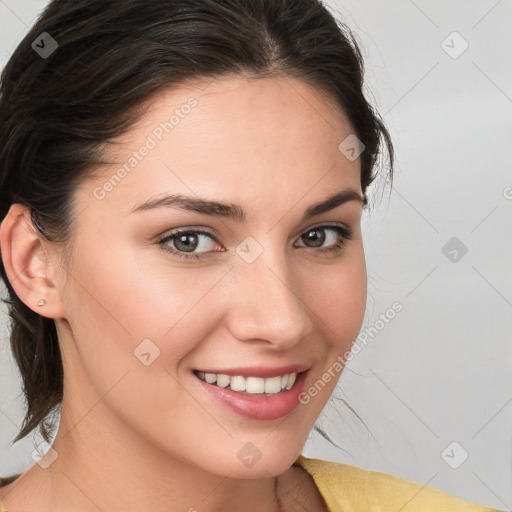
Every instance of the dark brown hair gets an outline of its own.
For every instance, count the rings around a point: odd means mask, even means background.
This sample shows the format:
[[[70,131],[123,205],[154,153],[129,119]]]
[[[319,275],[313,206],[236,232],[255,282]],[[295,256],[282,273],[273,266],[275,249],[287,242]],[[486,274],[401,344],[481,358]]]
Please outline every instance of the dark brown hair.
[[[387,150],[390,177],[393,165],[393,147],[386,128],[363,94],[363,63],[360,51],[349,29],[317,0],[52,0],[13,53],[1,75],[0,92],[0,220],[4,218],[13,202],[29,206],[35,228],[48,241],[68,247],[73,225],[73,192],[101,163],[102,150],[108,142],[127,131],[140,116],[144,103],[163,88],[174,88],[189,81],[215,79],[231,73],[253,78],[288,76],[302,80],[323,92],[344,112],[365,149],[361,155],[361,182],[363,193],[373,180],[383,141]],[[24,423],[14,443],[38,427],[44,439],[49,442],[54,414],[61,404],[63,391],[63,368],[54,321],[34,312],[17,297],[0,262],[1,275],[7,287],[12,350],[21,374],[27,407]]]

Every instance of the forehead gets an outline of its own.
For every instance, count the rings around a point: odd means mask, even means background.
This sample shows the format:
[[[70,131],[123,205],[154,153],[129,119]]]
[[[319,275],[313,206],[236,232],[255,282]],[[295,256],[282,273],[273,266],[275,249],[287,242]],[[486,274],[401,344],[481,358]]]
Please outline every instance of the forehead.
[[[117,140],[117,144],[106,152],[110,161],[87,187],[88,197],[79,198],[86,201],[94,198],[93,191],[99,188],[105,193],[100,207],[114,206],[125,214],[142,201],[159,194],[170,193],[183,193],[229,199],[233,202],[255,202],[262,208],[267,202],[296,203],[304,194],[312,193],[314,199],[324,195],[323,191],[349,187],[360,191],[360,160],[349,160],[339,150],[340,143],[353,133],[350,123],[336,104],[318,89],[291,77],[248,79],[238,76],[211,80],[160,92],[146,104],[145,112],[133,127]]]

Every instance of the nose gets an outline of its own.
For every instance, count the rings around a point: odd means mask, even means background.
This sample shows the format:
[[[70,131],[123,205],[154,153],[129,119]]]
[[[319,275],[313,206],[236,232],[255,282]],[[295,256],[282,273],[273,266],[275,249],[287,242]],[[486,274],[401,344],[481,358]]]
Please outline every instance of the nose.
[[[243,262],[232,270],[232,288],[229,326],[232,336],[241,341],[265,341],[280,350],[292,347],[312,331],[313,325],[311,318],[312,312],[301,292],[301,283],[282,254],[265,249],[261,255],[250,264]]]

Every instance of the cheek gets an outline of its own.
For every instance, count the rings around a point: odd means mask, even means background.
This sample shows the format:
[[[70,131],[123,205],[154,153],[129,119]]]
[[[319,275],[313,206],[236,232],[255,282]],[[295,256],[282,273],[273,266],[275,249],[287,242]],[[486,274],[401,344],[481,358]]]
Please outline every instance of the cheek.
[[[308,286],[308,305],[314,313],[312,318],[315,319],[318,330],[322,332],[332,349],[342,353],[349,348],[359,333],[362,323],[366,306],[367,292],[367,277],[363,246],[361,244],[351,248],[353,249],[342,262],[334,267],[327,267],[323,272],[319,273],[316,280],[308,278],[311,282]]]
[[[97,354],[117,356],[118,360],[133,357],[133,351],[145,339],[150,339],[162,350],[171,348],[175,361],[192,349],[188,340],[197,338],[205,328],[208,332],[214,327],[216,314],[221,314],[216,296],[228,286],[229,276],[224,280],[226,270],[224,266],[205,268],[169,267],[161,264],[163,260],[154,261],[142,252],[123,250],[123,244],[111,244],[120,250],[84,250],[72,269],[72,291],[67,295],[71,301],[69,320],[74,333],[82,336],[83,343],[95,343]],[[297,288],[319,335],[341,349],[356,338],[362,323],[366,302],[366,268],[362,242],[354,240],[349,251],[340,257],[340,263],[322,265],[318,264],[302,266],[303,271],[296,274],[302,285]],[[93,242],[84,247],[95,247]],[[197,318],[203,318],[198,325]],[[172,339],[172,347],[167,347]]]
[[[217,279],[213,275],[209,278],[183,279],[184,269],[175,269],[173,274],[151,271],[148,267],[133,259],[133,255],[101,251],[83,251],[79,260],[74,263],[67,296],[68,321],[75,344],[64,334],[62,352],[67,368],[72,368],[73,379],[68,382],[74,396],[86,396],[88,402],[95,403],[99,397],[104,397],[101,402],[130,424],[137,425],[149,436],[161,431],[148,419],[157,417],[164,404],[172,404],[173,410],[189,411],[193,407],[180,385],[180,376],[175,374],[178,364],[207,335],[208,321],[197,322],[197,315],[205,313],[201,301]]]
[[[298,398],[311,419],[311,428],[325,406],[335,389],[347,360],[347,356],[360,330],[364,316],[367,293],[367,284],[366,267],[362,245],[339,265],[336,272],[329,271],[329,279],[320,279],[320,285],[308,295],[314,314],[316,329],[323,342],[316,352],[318,363],[312,371],[306,383],[305,392]]]
[[[172,368],[195,347],[202,337],[206,337],[211,325],[208,318],[215,313],[215,304],[206,299],[225,273],[225,267],[206,272],[184,267],[167,268],[159,264],[151,263],[136,251],[123,251],[120,243],[120,251],[82,251],[80,259],[73,264],[71,287],[67,294],[68,320],[80,350],[80,357],[90,376],[98,382],[103,381],[108,383],[129,369],[141,367],[140,355],[149,351],[151,360],[155,359],[155,365]]]

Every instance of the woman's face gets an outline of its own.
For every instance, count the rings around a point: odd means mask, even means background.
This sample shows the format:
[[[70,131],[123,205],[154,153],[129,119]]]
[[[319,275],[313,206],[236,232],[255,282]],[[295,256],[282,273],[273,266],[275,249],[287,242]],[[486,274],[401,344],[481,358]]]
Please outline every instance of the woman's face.
[[[292,78],[248,80],[239,76],[159,93],[141,119],[109,154],[116,161],[76,191],[72,260],[57,275],[66,317],[56,322],[65,366],[65,397],[61,420],[75,425],[94,407],[95,420],[101,422],[108,436],[141,440],[130,449],[151,446],[160,452],[213,473],[257,479],[282,472],[294,462],[338,380],[344,355],[359,332],[366,302],[366,275],[360,220],[362,210],[359,159],[346,157],[338,147],[354,131],[336,107],[315,89]],[[303,371],[290,389],[270,397],[227,389],[226,380],[236,389],[242,379],[219,378],[219,385],[202,381],[195,371],[257,377],[244,381],[252,391],[271,391],[282,382],[275,376]],[[342,201],[314,211],[312,206],[342,192]],[[186,200],[196,204],[197,211],[185,205]],[[169,237],[177,229],[187,233]],[[179,194],[184,203],[170,199]]]

